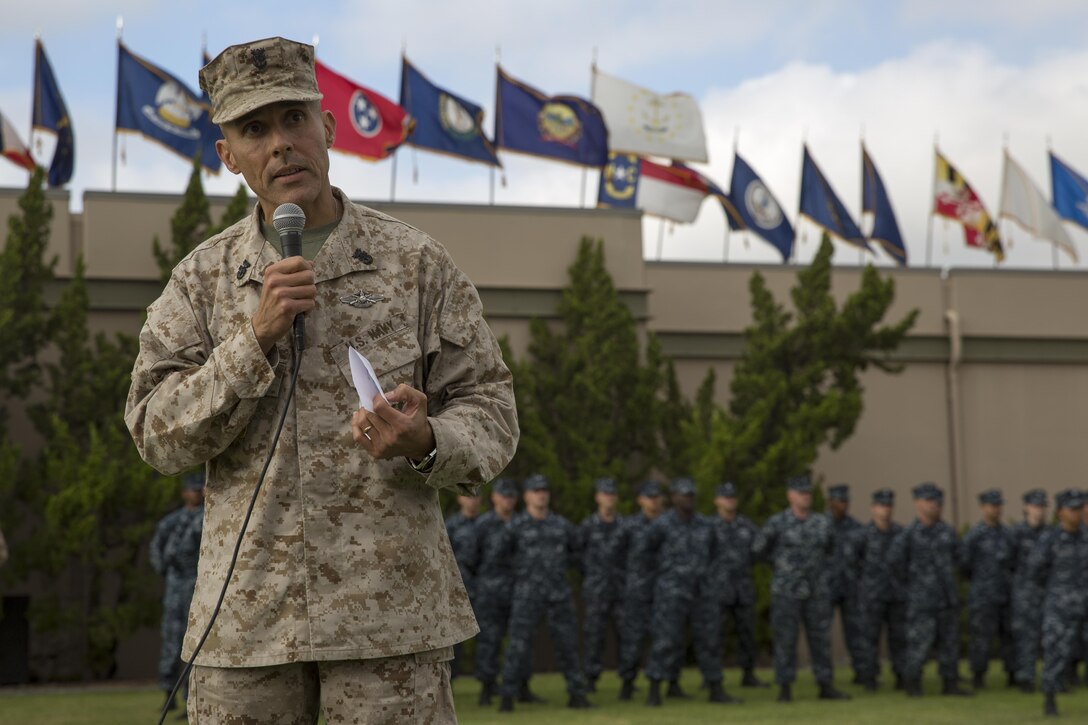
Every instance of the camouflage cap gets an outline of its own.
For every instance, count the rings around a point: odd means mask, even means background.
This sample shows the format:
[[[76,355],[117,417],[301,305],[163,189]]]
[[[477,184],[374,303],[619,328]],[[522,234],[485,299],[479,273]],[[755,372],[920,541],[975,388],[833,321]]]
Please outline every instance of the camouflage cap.
[[[205,472],[203,471],[196,472],[187,474],[182,477],[182,482],[183,488],[187,490],[202,491],[205,486]]]
[[[829,488],[828,497],[830,500],[843,501],[849,501],[850,498],[849,493],[849,484],[838,484]]]
[[[797,491],[803,493],[812,493],[812,485],[810,477],[806,474],[801,474],[803,475],[794,476],[787,479],[787,488],[790,490]]]
[[[595,480],[594,485],[594,492],[610,494],[618,494],[618,489],[615,479],[608,477],[603,477]]]
[[[672,480],[670,484],[670,493],[681,495],[694,495],[696,492],[696,487],[694,481],[688,477],[679,477]]]
[[[872,503],[875,504],[891,506],[894,505],[895,497],[894,491],[888,488],[883,488],[876,491],[872,494]]]
[[[1023,503],[1026,505],[1048,506],[1048,499],[1046,491],[1040,488],[1036,488],[1031,490],[1024,494],[1023,499]]]
[[[316,101],[323,97],[316,83],[314,47],[279,37],[275,37],[228,47],[202,69],[199,74],[201,89],[208,93],[212,103],[212,123],[222,124],[236,119],[258,108],[272,103],[286,101]]]
[[[542,474],[537,473],[529,476],[524,482],[523,487],[524,491],[550,490],[550,486],[547,477]]]
[[[492,491],[502,496],[515,497],[518,493],[518,486],[514,479],[506,477],[495,479],[492,484]]]
[[[999,505],[1003,505],[1004,502],[1002,493],[999,489],[993,488],[980,493],[978,499],[980,504]]]
[[[736,498],[738,494],[734,482],[722,482],[716,489],[715,494],[716,497],[731,498]]]
[[[661,486],[659,482],[654,480],[646,480],[640,485],[638,495],[648,497],[658,497],[662,495]]]
[[[1073,509],[1081,508],[1084,504],[1084,498],[1082,492],[1077,489],[1070,488],[1063,491],[1056,495],[1056,506],[1060,509],[1064,508]]]
[[[939,502],[943,502],[944,493],[935,483],[929,482],[925,482],[915,487],[912,492],[914,499],[922,499],[933,500]]]

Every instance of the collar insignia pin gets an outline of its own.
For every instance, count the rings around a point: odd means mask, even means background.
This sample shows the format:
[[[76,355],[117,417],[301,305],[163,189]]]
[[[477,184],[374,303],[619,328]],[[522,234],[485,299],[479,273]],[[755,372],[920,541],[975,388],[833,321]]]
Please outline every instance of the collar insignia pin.
[[[340,301],[345,304],[358,308],[368,308],[379,302],[384,302],[388,299],[379,294],[373,294],[363,291],[361,291],[341,297]]]

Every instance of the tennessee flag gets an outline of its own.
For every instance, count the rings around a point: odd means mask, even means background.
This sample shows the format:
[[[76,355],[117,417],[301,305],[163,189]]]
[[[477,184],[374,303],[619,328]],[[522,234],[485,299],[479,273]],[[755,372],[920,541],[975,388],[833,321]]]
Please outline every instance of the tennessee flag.
[[[933,213],[955,220],[963,226],[966,242],[968,246],[990,251],[999,263],[1004,260],[1004,251],[998,230],[977,194],[957,170],[937,150],[936,155],[936,165],[935,192]]]
[[[402,107],[374,91],[364,87],[330,69],[319,62],[315,62],[316,77],[319,89],[324,96],[321,102],[322,109],[332,112],[337,121],[337,131],[333,148],[369,160],[377,161],[388,157],[408,136],[414,125],[413,119]]]

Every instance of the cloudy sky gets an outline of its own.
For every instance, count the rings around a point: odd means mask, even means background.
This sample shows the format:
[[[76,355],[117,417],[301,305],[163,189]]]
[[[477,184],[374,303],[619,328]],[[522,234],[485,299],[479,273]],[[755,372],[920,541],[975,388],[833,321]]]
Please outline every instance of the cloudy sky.
[[[590,94],[590,65],[595,51],[601,70],[661,92],[686,91],[702,104],[711,163],[697,167],[725,187],[731,174],[733,141],[795,219],[798,204],[801,152],[804,141],[847,207],[857,215],[860,204],[860,140],[862,135],[887,185],[913,263],[924,264],[929,237],[935,266],[992,266],[989,254],[964,248],[961,229],[938,220],[929,228],[934,142],[975,188],[993,215],[997,215],[1003,144],[1049,196],[1048,147],[1074,167],[1088,174],[1088,5],[1078,0],[911,0],[874,3],[861,0],[762,0],[758,3],[728,0],[555,0],[545,3],[481,0],[316,1],[260,3],[40,0],[9,7],[0,35],[0,108],[26,140],[29,130],[34,33],[40,32],[69,107],[78,143],[73,206],[78,210],[83,189],[109,189],[116,75],[116,18],[123,15],[126,46],[195,85],[203,37],[212,56],[227,45],[274,34],[318,43],[318,55],[329,67],[396,99],[401,48],[431,79],[484,105],[491,129],[497,51],[507,72],[551,93]],[[645,256],[676,259],[754,261],[776,261],[776,252],[757,238],[735,233],[726,241],[724,217],[716,203],[706,202],[695,225],[673,225],[644,220]],[[396,199],[487,203],[489,180],[486,168],[404,148],[399,154]],[[507,184],[495,192],[498,204],[580,206],[582,171],[543,160],[505,154]],[[124,136],[126,163],[118,168],[118,190],[181,192],[187,180],[187,162],[138,137]],[[372,164],[334,153],[331,177],[355,199],[389,199],[392,162]],[[1012,239],[1008,267],[1052,267],[1051,246],[1005,221],[1001,231]],[[226,172],[205,180],[210,193],[233,193],[239,180]],[[799,260],[813,256],[819,232],[802,221]],[[1082,256],[1077,265],[1062,257],[1061,268],[1088,266],[1088,233],[1069,228]],[[25,185],[25,171],[0,162],[0,187]],[[595,204],[597,174],[590,172],[585,203]],[[838,263],[857,264],[859,254],[841,246]]]

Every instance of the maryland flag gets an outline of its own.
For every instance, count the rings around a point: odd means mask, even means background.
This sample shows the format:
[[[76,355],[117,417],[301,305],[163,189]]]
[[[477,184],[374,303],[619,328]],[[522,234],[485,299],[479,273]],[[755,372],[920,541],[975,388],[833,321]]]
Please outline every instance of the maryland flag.
[[[1004,253],[998,229],[978,196],[969,184],[951,164],[937,150],[936,155],[936,175],[934,187],[935,191],[933,213],[952,219],[962,224],[967,245],[990,251],[999,263],[1004,260]]]

